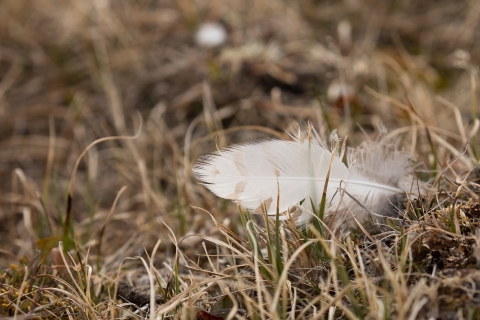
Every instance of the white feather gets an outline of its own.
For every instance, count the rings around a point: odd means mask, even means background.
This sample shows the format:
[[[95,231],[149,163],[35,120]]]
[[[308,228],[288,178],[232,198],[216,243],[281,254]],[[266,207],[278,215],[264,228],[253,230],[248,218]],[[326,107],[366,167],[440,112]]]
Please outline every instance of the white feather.
[[[321,140],[311,125],[300,127],[293,137],[294,141],[276,140],[266,140],[236,145],[203,157],[198,161],[193,170],[197,178],[205,183],[206,187],[219,197],[232,200],[238,204],[257,213],[266,212],[270,215],[276,215],[278,202],[278,212],[290,212],[298,225],[303,224],[312,218],[312,202],[319,207],[328,171],[330,167],[330,175],[327,187],[327,195],[326,216],[332,217],[335,213],[335,220],[341,223],[353,213],[358,221],[364,221],[372,212],[379,216],[389,215],[392,208],[391,202],[399,196],[404,198],[412,185],[412,175],[413,168],[410,156],[390,145],[374,141],[365,142],[356,148],[349,148],[347,152],[348,168],[335,153],[331,163],[332,153]]]

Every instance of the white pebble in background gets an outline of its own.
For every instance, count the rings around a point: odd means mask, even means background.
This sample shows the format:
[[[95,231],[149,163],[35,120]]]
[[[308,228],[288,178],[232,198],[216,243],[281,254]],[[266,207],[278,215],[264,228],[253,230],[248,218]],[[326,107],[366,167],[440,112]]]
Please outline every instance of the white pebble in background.
[[[200,25],[196,33],[195,38],[196,44],[200,46],[207,47],[214,47],[219,46],[225,43],[227,37],[227,33],[225,28],[222,24],[214,22],[205,22]]]

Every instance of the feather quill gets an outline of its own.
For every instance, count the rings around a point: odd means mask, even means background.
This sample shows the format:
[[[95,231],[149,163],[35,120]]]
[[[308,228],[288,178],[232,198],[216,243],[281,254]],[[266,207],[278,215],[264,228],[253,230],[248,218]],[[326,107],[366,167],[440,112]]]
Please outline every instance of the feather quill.
[[[271,139],[252,142],[233,146],[202,157],[195,165],[193,171],[197,178],[203,182],[206,187],[219,197],[232,200],[238,204],[257,213],[265,212],[269,215],[276,216],[278,196],[278,212],[284,213],[284,218],[290,216],[298,226],[311,220],[313,210],[311,203],[319,206],[329,167],[330,173],[327,190],[326,218],[335,216],[336,226],[343,225],[353,215],[362,222],[373,213],[375,218],[392,215],[393,205],[406,197],[411,188],[413,167],[411,157],[394,146],[377,141],[366,141],[356,148],[348,148],[347,153],[347,166],[341,160],[335,150],[331,150],[326,146],[312,126],[308,124],[300,127],[292,135],[293,141]],[[339,139],[333,131],[331,139]]]

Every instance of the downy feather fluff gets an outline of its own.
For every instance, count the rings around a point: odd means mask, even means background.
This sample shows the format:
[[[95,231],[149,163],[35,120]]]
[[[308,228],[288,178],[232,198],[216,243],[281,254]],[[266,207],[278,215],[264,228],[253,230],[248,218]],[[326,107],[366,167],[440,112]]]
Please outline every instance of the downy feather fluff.
[[[297,131],[292,134],[293,141],[279,140],[265,140],[235,145],[200,158],[193,170],[197,178],[202,181],[206,187],[219,197],[232,200],[243,207],[258,213],[266,212],[275,217],[278,203],[278,212],[283,213],[282,218],[291,217],[297,225],[306,224],[313,216],[311,202],[318,209],[322,196],[328,170],[330,169],[326,198],[326,218],[334,219],[334,225],[338,227],[352,220],[352,213],[360,223],[370,216],[377,220],[395,213],[394,207],[410,193],[412,188],[418,192],[417,184],[412,182],[413,165],[410,156],[391,145],[378,141],[366,141],[356,148],[348,148],[347,153],[348,168],[333,150],[329,149],[322,141],[316,131],[309,125],[299,126]],[[334,131],[330,139],[338,139]],[[335,153],[331,163],[332,152]]]

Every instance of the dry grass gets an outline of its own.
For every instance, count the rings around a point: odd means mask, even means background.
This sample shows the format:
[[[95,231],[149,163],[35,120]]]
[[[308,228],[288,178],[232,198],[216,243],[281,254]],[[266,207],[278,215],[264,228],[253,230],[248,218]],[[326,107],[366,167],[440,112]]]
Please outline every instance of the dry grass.
[[[479,158],[477,99],[480,6],[477,1],[287,1],[273,0],[241,1],[178,1],[128,0],[109,1],[7,0],[0,2],[0,206],[0,317],[15,319],[171,319],[251,318],[256,319],[478,319],[480,298],[480,245]],[[387,137],[416,157],[419,179],[432,183],[432,191],[422,199],[407,203],[403,217],[369,233],[359,228],[341,236],[330,234],[326,226],[303,233],[289,225],[279,226],[243,212],[232,203],[216,198],[194,180],[190,171],[198,156],[228,144],[266,137],[286,137],[285,129],[310,119],[324,138],[335,127],[350,146],[375,136],[375,126],[381,122],[390,130]],[[219,48],[199,48],[194,41],[195,32],[202,21],[221,21],[228,30],[227,42]],[[341,87],[348,91],[346,97],[338,94]]]

